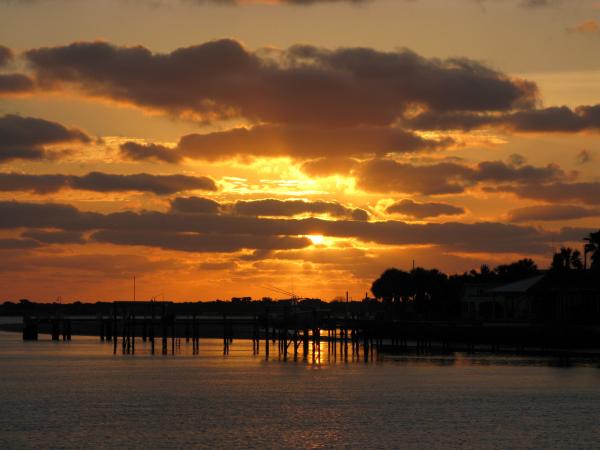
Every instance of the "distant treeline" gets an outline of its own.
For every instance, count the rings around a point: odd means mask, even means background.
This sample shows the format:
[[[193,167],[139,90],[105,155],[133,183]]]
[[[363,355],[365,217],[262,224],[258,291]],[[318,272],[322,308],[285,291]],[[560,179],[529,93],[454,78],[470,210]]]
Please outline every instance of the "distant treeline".
[[[253,300],[247,297],[242,300],[237,298],[230,301],[217,300],[211,301],[185,302],[168,302],[169,312],[178,315],[210,315],[247,316],[263,314],[268,311],[276,313],[280,313],[294,304],[301,309],[308,311],[327,311],[334,314],[349,312],[355,314],[365,312],[365,306],[371,312],[376,312],[378,302],[374,299],[365,299],[361,301],[340,301],[326,302],[319,299],[275,300],[268,298]],[[72,303],[38,303],[22,299],[17,302],[7,301],[0,305],[0,315],[52,315],[57,314],[91,316],[113,314],[114,302],[97,302],[93,303],[76,301]],[[139,301],[135,303],[127,302],[127,309],[136,309],[135,304],[140,313],[149,315],[151,308],[148,302]],[[161,302],[155,302],[154,309],[158,316],[161,312]],[[117,301],[117,309],[122,308]]]
[[[371,289],[374,296],[385,304],[393,305],[395,308],[406,311],[408,309],[420,316],[425,315],[438,318],[458,316],[460,312],[460,301],[463,295],[465,285],[477,283],[486,284],[497,284],[508,283],[535,276],[541,273],[534,261],[530,259],[522,259],[513,263],[500,265],[491,270],[487,265],[482,265],[479,271],[475,270],[459,275],[448,275],[435,269],[426,269],[418,267],[410,271],[405,271],[393,268],[388,269],[377,279],[373,283]]]

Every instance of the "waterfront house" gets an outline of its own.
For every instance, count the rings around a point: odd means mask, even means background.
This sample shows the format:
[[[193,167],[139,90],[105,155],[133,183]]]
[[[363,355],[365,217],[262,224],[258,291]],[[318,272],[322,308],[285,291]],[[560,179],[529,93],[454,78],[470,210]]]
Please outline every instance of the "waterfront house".
[[[556,321],[580,323],[600,323],[600,276],[597,272],[580,270],[571,270],[567,271],[550,271],[543,274],[514,282],[500,285],[486,284],[471,284],[466,286],[461,301],[461,314],[463,319],[486,321],[517,322],[541,322]]]

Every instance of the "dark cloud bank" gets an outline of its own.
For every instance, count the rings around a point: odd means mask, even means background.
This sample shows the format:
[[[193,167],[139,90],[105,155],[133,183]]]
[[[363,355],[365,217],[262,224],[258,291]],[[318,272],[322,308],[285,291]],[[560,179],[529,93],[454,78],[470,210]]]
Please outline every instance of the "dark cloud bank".
[[[408,50],[384,52],[368,48],[344,48],[333,50],[303,45],[293,46],[285,50],[247,50],[236,40],[224,39],[175,50],[165,54],[154,53],[143,47],[120,47],[102,42],[82,42],[64,46],[33,49],[24,53],[39,85],[48,89],[71,85],[90,95],[106,97],[172,113],[192,112],[208,120],[237,117],[269,123],[323,126],[389,125],[402,116],[407,107],[417,104],[434,111],[500,111],[533,105],[538,94],[534,83],[510,78],[475,61],[463,58],[443,60],[425,58]]]
[[[404,121],[405,126],[416,129],[425,130],[446,130],[457,129],[467,131],[474,129],[492,126],[502,127],[519,132],[538,132],[549,133],[556,132],[571,133],[585,131],[600,131],[600,105],[578,106],[575,110],[565,106],[526,110],[502,114],[484,114],[457,112],[427,112],[410,119]]]
[[[386,208],[386,212],[389,214],[401,214],[416,219],[422,219],[436,217],[446,215],[461,215],[466,212],[464,208],[444,203],[431,202],[419,203],[409,199],[404,199],[393,204]]]
[[[375,222],[349,220],[295,219],[284,219],[212,214],[185,214],[174,212],[124,212],[108,214],[82,212],[69,205],[8,202],[0,202],[0,229],[26,228],[40,230],[50,229],[57,231],[92,232],[91,240],[120,245],[143,245],[175,250],[219,252],[235,251],[243,248],[264,250],[302,248],[310,245],[310,241],[302,236],[316,234],[345,238],[355,238],[362,241],[390,245],[434,245],[461,252],[542,253],[549,251],[549,243],[573,239],[583,234],[585,230],[569,229],[559,233],[546,231],[533,227],[487,222],[469,224],[452,222],[442,223],[413,224],[397,221]]]
[[[190,190],[200,190],[217,191],[217,186],[211,178],[194,176],[178,175],[153,175],[144,173],[127,175],[113,174],[108,174],[100,172],[91,172],[83,176],[54,174],[50,175],[35,175],[15,173],[0,173],[0,192],[25,191],[30,191],[40,194],[46,194],[56,192],[62,189],[86,190],[100,192],[120,192],[129,191],[148,192],[160,195],[170,194]]]
[[[281,126],[261,125],[249,129],[241,128],[206,134],[191,134],[182,137],[175,148],[154,144],[142,144],[134,142],[127,142],[121,145],[121,153],[126,159],[158,161],[176,164],[185,158],[212,161],[247,155],[269,157],[278,157],[289,156],[300,160],[320,157],[324,155],[331,157],[352,155],[356,156],[385,155],[392,153],[401,153],[438,150],[454,144],[451,138],[427,139],[412,132],[390,127],[367,126],[348,128],[330,127],[324,128],[301,126]]]
[[[150,109],[210,122],[226,119],[243,119],[253,126],[206,134],[191,134],[182,137],[175,149],[155,144],[125,143],[120,148],[126,159],[178,163],[185,158],[213,161],[242,155],[263,156],[290,156],[299,160],[353,157],[381,157],[397,153],[440,150],[456,144],[450,137],[430,139],[414,132],[420,130],[470,130],[489,126],[502,127],[521,132],[575,132],[600,130],[600,105],[581,106],[574,109],[563,107],[537,108],[539,101],[537,86],[532,82],[511,77],[476,61],[464,58],[439,59],[423,57],[407,49],[389,52],[360,47],[331,49],[305,45],[295,45],[283,50],[269,49],[249,50],[233,39],[223,39],[157,54],[144,47],[123,47],[104,42],[79,42],[63,46],[32,49],[23,54],[40,89],[73,89],[86,95],[104,97]],[[415,107],[423,112],[413,117]]]
[[[28,76],[21,74],[0,74],[0,95],[13,94],[18,94],[27,93],[33,91],[34,87],[34,83]]]
[[[600,208],[590,208],[574,205],[535,205],[514,209],[509,212],[508,217],[511,222],[546,221],[561,221],[594,217],[600,217]]]
[[[527,165],[518,165],[497,161],[487,161],[481,162],[474,166],[453,162],[443,162],[426,165],[416,165],[408,163],[404,163],[389,159],[377,159],[364,162],[356,166],[355,173],[358,187],[371,192],[388,192],[415,193],[431,195],[463,193],[467,188],[486,183],[499,184],[505,183],[508,189],[513,189],[521,195],[522,191],[518,186],[566,180],[571,177],[560,168],[553,164],[542,167]]]
[[[18,73],[0,73],[0,96],[2,95],[21,94],[33,91],[34,87],[34,82],[26,75]],[[10,48],[0,45],[0,69],[9,66],[14,59],[14,53]]]
[[[0,116],[0,163],[16,159],[37,160],[53,158],[46,147],[50,145],[80,143],[91,143],[91,138],[81,130],[68,128],[58,123],[37,118],[25,117],[14,115]]]
[[[359,220],[369,220],[369,215],[365,210],[358,208],[349,208],[337,202],[294,200],[265,199],[255,200],[240,200],[230,203],[221,204],[213,200],[199,197],[178,197],[170,201],[172,213],[197,214],[216,214],[223,213],[243,216],[264,217],[290,217],[305,214],[311,214],[315,215],[326,214],[332,217]]]

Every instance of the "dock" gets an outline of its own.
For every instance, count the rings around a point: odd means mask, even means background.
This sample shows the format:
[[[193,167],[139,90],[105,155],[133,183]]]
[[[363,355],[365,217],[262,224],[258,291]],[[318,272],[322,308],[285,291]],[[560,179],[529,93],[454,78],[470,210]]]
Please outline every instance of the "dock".
[[[97,335],[100,341],[112,343],[113,354],[136,354],[136,342],[143,342],[149,346],[151,354],[174,355],[183,344],[192,346],[192,354],[197,355],[202,351],[201,338],[220,338],[223,343],[223,354],[228,355],[235,339],[247,339],[251,341],[254,355],[262,354],[266,358],[275,353],[283,359],[313,357],[322,350],[340,359],[355,358],[372,359],[382,353],[398,354],[414,352],[418,353],[487,352],[570,352],[580,349],[596,352],[600,349],[600,332],[597,328],[555,323],[537,324],[511,324],[434,321],[411,321],[366,314],[333,314],[327,310],[297,308],[291,305],[271,310],[267,307],[260,313],[245,316],[227,315],[174,314],[173,302],[113,302],[111,314],[99,314],[93,318],[64,315],[28,315],[23,317],[22,338],[29,341],[38,340],[41,333],[49,334],[53,341],[70,341],[74,334]]]

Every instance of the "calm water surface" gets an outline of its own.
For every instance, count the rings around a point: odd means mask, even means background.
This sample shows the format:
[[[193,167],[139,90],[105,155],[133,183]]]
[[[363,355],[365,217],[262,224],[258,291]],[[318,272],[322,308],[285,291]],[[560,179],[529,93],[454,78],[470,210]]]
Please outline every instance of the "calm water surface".
[[[111,344],[100,344],[96,338],[77,337],[69,343],[44,341],[24,343],[17,334],[0,333],[0,448],[263,448],[401,448],[405,449],[502,448],[600,448],[600,365],[592,361],[554,361],[550,359],[501,356],[402,357],[368,363],[331,361],[323,351],[320,361],[279,361],[276,352],[268,362],[262,355],[253,356],[251,342],[235,341],[228,356],[223,356],[219,340],[201,340],[201,356],[192,356],[184,344],[177,356],[149,356],[140,342],[137,355],[113,355]]]

